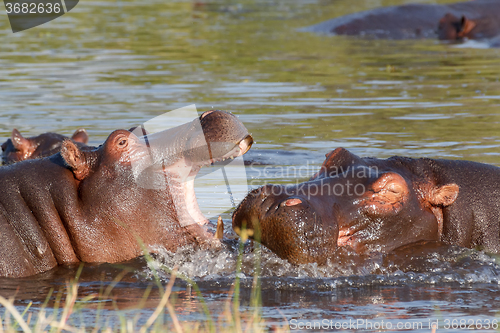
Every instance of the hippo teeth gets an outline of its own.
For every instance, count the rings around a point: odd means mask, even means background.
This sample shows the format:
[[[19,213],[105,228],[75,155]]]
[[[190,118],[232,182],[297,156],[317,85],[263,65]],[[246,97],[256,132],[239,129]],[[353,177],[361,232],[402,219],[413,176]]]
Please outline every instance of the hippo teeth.
[[[238,153],[233,154],[235,155],[231,155],[227,157],[217,158],[213,159],[215,158],[210,159],[207,163],[203,163],[202,166],[212,165],[218,162],[223,162],[227,160],[234,160],[235,158],[240,156],[240,154]]]

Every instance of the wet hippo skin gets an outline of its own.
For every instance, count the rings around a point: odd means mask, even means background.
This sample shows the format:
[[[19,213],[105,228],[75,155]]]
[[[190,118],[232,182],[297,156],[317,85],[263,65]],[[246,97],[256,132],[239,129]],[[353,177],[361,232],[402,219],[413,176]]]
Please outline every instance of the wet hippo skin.
[[[10,164],[29,159],[32,159],[44,157],[52,155],[60,151],[63,141],[70,139],[81,147],[87,144],[89,138],[86,130],[82,128],[75,131],[71,138],[65,136],[57,133],[48,132],[29,138],[24,138],[20,132],[16,129],[13,130],[9,139],[1,145],[2,153],[2,160],[3,164]]]
[[[442,24],[449,20],[444,18],[448,15],[460,19],[464,17],[471,22],[476,22],[476,29],[471,33],[465,34],[461,37],[478,38],[488,38],[500,34],[500,28],[497,23],[500,16],[500,1],[492,0],[474,0],[476,1],[460,2],[446,5],[428,4],[411,4],[378,8],[370,10],[351,14],[335,18],[301,30],[306,31],[326,34],[347,35],[353,35],[385,39],[405,39],[438,38],[438,26],[441,25],[439,35],[443,39],[455,39],[450,37],[447,26]],[[471,28],[470,24],[467,29]]]
[[[117,130],[110,134],[104,144],[97,148],[89,150],[81,149],[69,139],[63,142],[61,152],[46,158],[24,161],[0,168],[0,276],[11,277],[27,276],[49,270],[57,265],[79,262],[121,262],[144,254],[140,242],[152,252],[158,245],[174,252],[179,246],[190,244],[201,246],[205,244],[212,245],[215,240],[202,226],[206,221],[199,209],[192,185],[194,177],[202,166],[228,158],[242,155],[249,149],[253,141],[243,124],[232,114],[221,111],[207,111],[193,122],[169,130],[148,135],[147,141],[126,130]]]
[[[435,241],[467,247],[479,247],[489,252],[500,252],[500,167],[467,161],[437,160],[425,158],[417,159],[396,156],[388,159],[361,158],[340,147],[327,155],[320,171],[307,182],[287,186],[267,185],[251,192],[233,213],[233,227],[237,233],[242,234],[245,227],[250,238],[257,239],[280,257],[294,263],[318,262],[323,263],[337,248],[346,246],[361,254],[373,252],[388,252],[405,245],[423,241]]]

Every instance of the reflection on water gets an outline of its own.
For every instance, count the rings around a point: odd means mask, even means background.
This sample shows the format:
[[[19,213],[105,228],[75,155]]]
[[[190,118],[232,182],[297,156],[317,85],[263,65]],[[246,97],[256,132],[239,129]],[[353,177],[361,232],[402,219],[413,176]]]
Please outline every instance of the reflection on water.
[[[0,15],[0,139],[4,141],[15,127],[27,136],[53,131],[68,135],[81,126],[88,130],[92,144],[100,144],[113,129],[134,126],[170,110],[195,103],[199,111],[215,108],[233,111],[245,123],[256,142],[246,158],[247,163],[254,162],[247,172],[250,184],[255,187],[266,182],[284,183],[307,179],[321,163],[326,153],[342,145],[358,155],[384,158],[394,155],[464,159],[500,165],[499,108],[500,82],[499,49],[478,49],[466,44],[458,47],[431,40],[403,41],[367,40],[337,36],[327,37],[296,31],[301,28],[338,16],[378,6],[411,2],[406,0],[358,1],[288,0],[231,2],[224,0],[167,2],[158,0],[143,2],[129,0],[81,2],[71,13],[37,28],[12,35],[6,15]],[[418,319],[479,318],[495,316],[499,309],[498,266],[491,257],[480,252],[453,248],[414,250],[420,253],[377,256],[361,258],[344,253],[338,261],[326,267],[311,265],[294,267],[265,251],[262,256],[263,316],[271,323],[282,323],[285,319],[352,318]],[[219,253],[198,252],[187,249],[176,254],[162,254],[156,259],[172,268],[176,263],[187,274],[197,279],[212,311],[219,314],[234,277],[236,250],[227,249]],[[140,261],[117,287],[116,292],[105,301],[105,317],[111,318],[114,312],[113,300],[121,307],[147,315],[159,297],[154,287],[143,311],[138,305],[151,280],[139,275],[151,273]],[[60,268],[38,277],[11,281],[2,278],[0,294],[10,296],[16,293],[21,305],[33,300],[39,305],[53,286],[57,291],[77,268]],[[82,276],[81,296],[99,293],[101,285],[108,286],[122,269],[88,265]],[[183,282],[176,286],[176,310],[187,319],[202,318],[195,299]],[[198,192],[201,207],[207,211],[228,209],[226,187],[220,186],[211,191],[206,187]],[[248,300],[250,279],[253,268],[253,253],[247,249],[244,258],[243,298]],[[282,166],[306,166],[305,173],[298,176],[280,172]],[[230,212],[222,214],[229,232]],[[90,322],[95,314],[89,309],[83,316]]]

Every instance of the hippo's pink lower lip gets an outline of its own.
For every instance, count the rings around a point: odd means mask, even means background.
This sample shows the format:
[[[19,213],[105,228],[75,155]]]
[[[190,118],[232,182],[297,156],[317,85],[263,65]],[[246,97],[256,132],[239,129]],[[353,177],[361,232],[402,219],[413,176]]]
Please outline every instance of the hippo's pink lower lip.
[[[194,177],[183,181],[177,181],[175,180],[169,184],[172,191],[172,199],[176,209],[179,222],[182,226],[186,226],[195,223],[202,225],[207,224],[208,220],[204,216],[199,207],[194,189]]]

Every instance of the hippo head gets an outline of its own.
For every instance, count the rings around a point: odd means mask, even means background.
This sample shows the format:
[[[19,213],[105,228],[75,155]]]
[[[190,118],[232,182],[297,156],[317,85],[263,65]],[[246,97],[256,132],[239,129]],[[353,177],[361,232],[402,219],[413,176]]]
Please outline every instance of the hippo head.
[[[259,241],[282,258],[296,264],[311,262],[324,263],[338,247],[348,246],[358,253],[367,253],[377,251],[386,252],[401,246],[423,240],[439,240],[442,229],[442,215],[441,208],[454,202],[458,194],[458,185],[452,184],[437,187],[425,179],[415,180],[405,169],[398,170],[382,160],[359,158],[341,147],[328,154],[320,171],[307,182],[289,186],[267,185],[251,192],[241,203],[233,215],[233,229],[240,235],[244,234]]]
[[[448,12],[444,17],[440,19],[437,32],[439,40],[456,40],[461,39],[465,37],[469,37],[470,32],[476,27],[476,23],[469,19],[464,16],[458,18]]]
[[[200,168],[211,163],[243,155],[252,145],[253,139],[241,122],[233,115],[227,112],[215,110],[206,112],[192,122],[164,131],[138,136],[133,133],[141,133],[142,128],[136,128],[131,132],[127,130],[117,130],[111,133],[103,145],[93,150],[81,149],[70,140],[64,141],[61,155],[79,183],[79,190],[83,198],[90,198],[98,202],[113,203],[116,199],[116,210],[125,209],[120,219],[126,220],[128,215],[136,212],[127,212],[131,207],[142,206],[146,207],[149,203],[159,201],[157,206],[144,214],[154,216],[155,212],[173,217],[183,227],[194,223],[203,224],[208,222],[199,209],[194,191],[194,179]],[[137,211],[143,208],[133,208]]]
[[[9,139],[1,145],[3,164],[10,164],[29,159],[32,159],[51,155],[59,151],[63,142],[69,138],[60,134],[48,132],[37,136],[36,137],[24,138],[18,130],[14,129]],[[88,136],[85,129],[78,129],[70,139],[84,145],[88,143]]]

